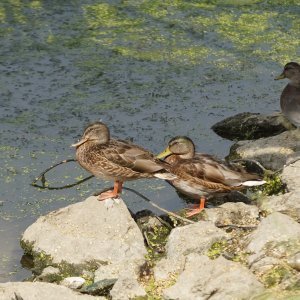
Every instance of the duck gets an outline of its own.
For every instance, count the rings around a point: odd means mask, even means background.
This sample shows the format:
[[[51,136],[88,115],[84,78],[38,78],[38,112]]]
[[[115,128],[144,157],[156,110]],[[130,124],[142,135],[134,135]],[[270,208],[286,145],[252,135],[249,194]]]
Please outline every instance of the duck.
[[[167,181],[181,193],[193,199],[200,199],[200,204],[196,208],[192,209],[187,214],[187,218],[199,213],[204,209],[206,199],[217,194],[221,194],[228,193],[234,190],[241,190],[248,187],[261,185],[266,182],[261,179],[259,175],[246,172],[246,170],[237,164],[231,164],[219,159],[212,155],[195,152],[195,144],[188,136],[177,136],[170,140],[166,149],[156,156],[157,158],[162,159],[171,165],[170,171],[177,176],[177,178]]]
[[[171,180],[177,177],[169,172],[169,164],[158,159],[149,151],[128,141],[111,138],[109,128],[102,122],[94,122],[86,127],[81,138],[78,142],[71,145],[76,148],[76,158],[79,164],[86,170],[95,176],[105,180],[110,180],[114,181],[114,189],[102,193],[98,196],[98,200],[104,200],[110,198],[117,198],[122,191],[122,186],[124,181],[133,180],[143,178],[158,178],[166,180]]]
[[[300,127],[300,65],[295,62],[288,62],[284,67],[283,72],[274,79],[277,80],[288,78],[290,81],[285,87],[282,92],[280,99],[280,105],[282,112],[289,120],[293,124],[299,129]]]

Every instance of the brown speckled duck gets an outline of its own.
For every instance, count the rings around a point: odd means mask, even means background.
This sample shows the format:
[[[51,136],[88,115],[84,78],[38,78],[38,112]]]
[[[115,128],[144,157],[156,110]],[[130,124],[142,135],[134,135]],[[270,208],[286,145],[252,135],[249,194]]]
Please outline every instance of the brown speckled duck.
[[[89,172],[98,177],[108,180],[114,180],[114,190],[100,194],[98,198],[100,200],[117,197],[122,190],[122,185],[125,180],[133,180],[141,178],[150,178],[173,179],[177,177],[168,171],[169,166],[168,163],[163,162],[156,158],[153,154],[139,146],[123,140],[119,140],[110,138],[110,133],[108,128],[103,122],[95,122],[86,128],[80,141],[71,146],[76,147],[76,157],[80,165]]]
[[[200,206],[192,210],[186,215],[191,216],[201,212],[204,208],[206,197],[211,196],[217,193],[226,193],[235,190],[241,190],[247,187],[261,185],[265,183],[258,175],[248,173],[241,167],[227,163],[213,156],[206,154],[195,153],[195,146],[192,140],[185,136],[177,136],[169,141],[168,146],[164,151],[156,156],[161,159],[165,157],[165,161],[169,163],[172,166],[170,171],[177,176],[177,178],[169,181],[178,191],[194,199],[200,199]]]
[[[288,62],[284,67],[283,73],[274,79],[277,80],[287,78],[291,81],[286,85],[281,95],[280,104],[282,112],[296,127],[300,128],[300,65],[295,62]]]

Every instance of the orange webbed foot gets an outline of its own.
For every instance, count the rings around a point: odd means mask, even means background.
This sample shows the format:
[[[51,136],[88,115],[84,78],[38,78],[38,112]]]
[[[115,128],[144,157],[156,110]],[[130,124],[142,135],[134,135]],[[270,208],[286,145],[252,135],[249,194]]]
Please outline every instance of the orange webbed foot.
[[[193,209],[190,209],[188,213],[185,215],[188,217],[190,217],[200,213],[200,212],[204,210],[205,206],[205,199],[206,201],[205,197],[201,197],[200,199],[200,203],[199,207],[197,204]]]

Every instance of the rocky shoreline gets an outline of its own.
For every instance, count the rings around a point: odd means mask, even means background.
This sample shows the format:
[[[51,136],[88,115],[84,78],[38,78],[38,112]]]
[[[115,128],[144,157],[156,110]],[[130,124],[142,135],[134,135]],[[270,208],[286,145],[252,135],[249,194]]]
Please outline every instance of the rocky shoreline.
[[[4,300],[19,299],[114,299],[254,299],[258,300],[273,299],[300,299],[300,160],[296,160],[300,148],[300,133],[296,130],[285,131],[281,128],[275,136],[237,142],[231,149],[229,157],[255,159],[271,172],[275,170],[280,170],[278,179],[286,188],[279,193],[270,196],[258,191],[256,200],[250,203],[228,202],[213,208],[208,208],[195,219],[195,223],[186,225],[166,216],[160,218],[150,215],[131,215],[122,199],[99,201],[93,197],[42,216],[24,232],[21,243],[25,252],[32,257],[34,265],[32,278],[25,282],[12,282],[0,284],[0,298]],[[247,117],[254,124],[253,118],[262,116],[255,114]],[[251,128],[251,135],[255,134],[255,128]],[[258,130],[260,136],[262,131],[261,125]]]

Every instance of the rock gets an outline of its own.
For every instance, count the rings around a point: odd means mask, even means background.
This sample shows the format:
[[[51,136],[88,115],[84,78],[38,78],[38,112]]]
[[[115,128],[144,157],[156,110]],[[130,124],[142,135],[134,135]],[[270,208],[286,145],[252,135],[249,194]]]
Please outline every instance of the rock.
[[[300,252],[296,252],[298,253],[292,255],[289,257],[288,257],[287,261],[288,265],[297,270],[298,271],[300,271]]]
[[[216,242],[225,240],[229,237],[224,231],[216,227],[212,222],[206,221],[199,221],[197,223],[176,228],[172,230],[168,238],[168,241],[166,245],[166,250],[167,258],[158,262],[154,268],[154,276],[156,280],[168,279],[170,273],[179,272],[182,270],[182,266],[186,256],[191,253],[203,254]]]
[[[142,286],[140,285],[134,272],[128,272],[127,270],[122,273],[121,273],[117,281],[110,292],[110,294],[112,298],[112,300],[127,300],[140,297],[144,297],[147,295],[146,292]]]
[[[280,213],[276,212],[268,216],[260,223],[255,231],[250,234],[247,238],[248,243],[246,248],[251,254],[248,259],[249,264],[252,265],[257,262],[261,259],[268,256],[280,258],[280,257],[289,255],[299,250],[300,244],[300,224],[296,222],[290,217]]]
[[[84,201],[60,209],[40,218],[25,231],[22,238],[22,245],[25,250],[32,253],[36,260],[49,256],[47,259],[48,264],[58,264],[79,265],[88,270],[91,263],[94,265],[112,265],[116,264],[130,266],[134,267],[144,263],[144,256],[147,252],[144,245],[144,239],[139,229],[129,213],[127,208],[122,200],[112,200],[98,201],[96,197],[90,197]]]
[[[236,203],[228,202],[223,204],[218,207],[205,210],[207,217],[206,219],[213,222],[216,225],[226,225],[230,224],[239,225],[253,225],[257,224],[257,220],[259,216],[259,212],[257,207],[252,205],[248,205],[241,202]]]
[[[105,300],[104,296],[95,298],[95,297],[87,295],[83,295],[66,287],[57,285],[55,284],[39,282],[10,282],[6,283],[0,283],[0,299],[3,300],[42,300],[40,299],[47,300],[69,300],[73,299],[80,300]]]
[[[233,145],[230,150],[229,159],[234,159],[237,157],[244,159],[252,159],[256,160],[262,164],[265,168],[275,170],[282,168],[286,163],[287,159],[296,152],[300,150],[300,130],[293,130],[291,131],[284,132],[276,136],[266,138],[262,138],[257,140],[241,141]]]
[[[50,266],[46,268],[45,268],[41,274],[42,275],[37,276],[36,279],[37,281],[54,282],[59,281],[61,278],[60,272],[59,268],[55,268],[55,267]]]
[[[258,202],[258,206],[262,211],[266,211],[270,213],[275,212],[280,212],[289,216],[293,218],[295,221],[300,222],[300,192],[298,191],[294,191],[289,193],[273,196],[260,198]]]
[[[184,267],[184,271],[180,274],[176,283],[169,288],[164,290],[163,295],[163,299],[178,299],[182,300],[199,299],[209,299],[213,300],[230,299],[249,299],[255,294],[260,293],[264,290],[263,286],[249,270],[238,263],[229,261],[222,257],[220,257],[214,260],[210,260],[207,256],[201,255],[197,253],[191,253],[186,257],[186,261]]]
[[[62,285],[72,289],[80,289],[83,285],[85,283],[85,279],[84,279],[80,277],[66,277],[68,278],[64,278],[61,282],[60,285]]]
[[[300,200],[300,160],[299,160],[295,162],[291,164],[290,164],[283,169],[281,176],[282,181],[286,184],[289,191],[298,191],[299,197]]]
[[[240,113],[234,116],[225,119],[219,122],[212,126],[213,131],[220,136],[227,139],[232,140],[243,140],[256,139],[264,137],[274,136],[294,127],[281,113],[275,113],[271,115],[262,115],[258,113],[252,113],[246,112],[244,113]]]
[[[108,296],[110,292],[117,280],[118,279],[102,279],[104,280],[97,281],[90,285],[86,286],[85,286],[79,291],[82,293],[90,294],[91,295]]]

